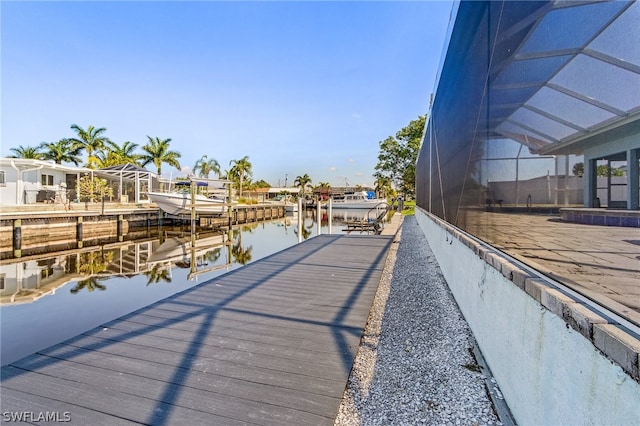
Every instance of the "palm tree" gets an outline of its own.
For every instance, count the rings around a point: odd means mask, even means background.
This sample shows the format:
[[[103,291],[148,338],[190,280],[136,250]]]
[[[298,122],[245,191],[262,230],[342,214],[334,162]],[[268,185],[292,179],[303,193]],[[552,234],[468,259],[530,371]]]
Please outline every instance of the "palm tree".
[[[239,180],[239,196],[242,197],[242,189],[244,177],[252,175],[252,165],[250,161],[248,156],[244,156],[241,160],[231,160],[230,163],[231,168],[229,171],[228,176],[233,178],[237,177]]]
[[[87,155],[87,168],[95,168],[96,159],[95,155],[110,141],[104,134],[106,132],[106,128],[96,128],[91,125],[85,130],[73,123],[70,127],[76,132],[78,137],[69,139],[72,143],[86,151]]]
[[[42,142],[38,148],[44,150],[41,155],[44,160],[52,160],[57,164],[62,164],[63,162],[72,163],[78,166],[81,162],[80,156],[81,148],[77,145],[67,138],[63,138],[56,142]]]
[[[9,148],[15,154],[8,157],[11,158],[35,159],[42,159],[42,155],[39,151],[40,147],[29,147],[31,146],[24,147],[21,145],[17,148]]]
[[[378,198],[386,198],[392,191],[391,181],[388,177],[378,176],[375,183],[375,189]]]
[[[331,192],[331,187],[330,183],[326,182],[320,182],[315,188],[321,196],[323,200],[327,198]]]
[[[163,163],[167,164],[174,167],[179,170],[182,169],[178,160],[182,155],[176,151],[170,151],[169,148],[170,138],[162,140],[158,137],[153,138],[149,136],[147,136],[149,143],[143,146],[141,149],[147,153],[140,156],[143,167],[152,162],[156,167],[158,176],[161,176],[161,167]]]
[[[208,178],[209,174],[212,172],[216,173],[219,177],[221,172],[220,165],[215,159],[208,159],[207,155],[203,155],[195,164],[193,168],[193,172],[197,174],[198,169],[200,172],[198,175],[199,177]]]
[[[131,164],[138,165],[141,155],[136,153],[135,152],[139,145],[126,140],[121,146],[114,142],[108,141],[103,148],[96,156],[97,164],[101,168],[126,164]]]
[[[297,176],[294,181],[294,186],[300,187],[301,189],[301,194],[304,195],[305,193],[306,186],[311,183],[311,179],[308,174],[304,174],[303,176]]]

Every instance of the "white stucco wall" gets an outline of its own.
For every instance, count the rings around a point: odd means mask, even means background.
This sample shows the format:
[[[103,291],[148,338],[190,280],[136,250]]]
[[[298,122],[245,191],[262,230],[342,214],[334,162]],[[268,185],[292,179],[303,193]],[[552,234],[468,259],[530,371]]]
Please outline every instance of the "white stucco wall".
[[[605,425],[640,424],[640,383],[605,355],[587,338],[521,288],[514,281],[526,282],[531,291],[549,295],[537,283],[541,280],[517,273],[510,279],[494,265],[502,261],[497,254],[470,248],[469,238],[464,244],[458,236],[417,208],[416,217],[439,263],[445,278],[462,312],[470,326],[481,350],[518,424],[523,425],[539,425],[598,424]],[[579,310],[580,306],[568,304],[574,309]]]
[[[52,167],[48,168],[44,162],[38,162],[42,164],[39,169],[17,170],[9,164],[4,164],[0,165],[0,170],[4,171],[5,175],[5,185],[0,187],[0,202],[4,205],[18,205],[35,203],[38,190],[60,191],[60,184],[66,181],[66,171],[56,169]],[[42,175],[49,175],[53,176],[53,185],[42,185],[41,180]]]

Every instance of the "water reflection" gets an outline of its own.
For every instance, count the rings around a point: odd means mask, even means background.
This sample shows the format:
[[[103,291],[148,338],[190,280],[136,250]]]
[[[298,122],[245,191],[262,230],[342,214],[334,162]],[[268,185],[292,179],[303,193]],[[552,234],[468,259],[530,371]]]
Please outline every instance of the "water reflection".
[[[366,212],[335,211],[330,224],[326,211],[320,211],[320,222],[317,210],[308,210],[282,219],[243,225],[226,231],[199,229],[193,234],[187,229],[163,228],[153,237],[78,249],[60,251],[19,259],[4,260],[0,266],[0,360],[2,365],[81,333],[94,327],[191,287],[216,276],[274,253],[321,233],[341,233],[347,220],[366,218]]]

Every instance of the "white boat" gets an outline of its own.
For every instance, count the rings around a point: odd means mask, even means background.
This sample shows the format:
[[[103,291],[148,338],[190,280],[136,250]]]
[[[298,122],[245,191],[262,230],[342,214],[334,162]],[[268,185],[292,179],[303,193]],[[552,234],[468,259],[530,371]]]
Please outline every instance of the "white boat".
[[[367,192],[361,191],[363,192],[345,193],[344,198],[332,199],[332,209],[370,209],[375,207],[382,203],[386,203],[386,200],[373,198],[373,199],[368,198]]]
[[[157,192],[148,192],[149,199],[157,205],[161,209],[167,213],[173,215],[187,215],[191,214],[191,209],[192,203],[191,194],[186,192],[169,192],[165,193]],[[217,198],[210,198],[201,194],[195,194],[195,206],[196,212],[199,216],[208,215],[219,215],[224,213],[226,207],[223,199]]]
[[[225,234],[217,234],[212,236],[197,239],[193,247],[190,236],[182,237],[171,237],[166,239],[161,245],[157,247],[149,257],[147,261],[150,264],[173,262],[182,262],[189,263],[192,250],[195,250],[195,256],[201,256],[218,247],[222,247],[225,242]]]
[[[291,195],[285,195],[281,194],[268,201],[268,203],[284,205],[286,212],[298,212],[298,204]]]

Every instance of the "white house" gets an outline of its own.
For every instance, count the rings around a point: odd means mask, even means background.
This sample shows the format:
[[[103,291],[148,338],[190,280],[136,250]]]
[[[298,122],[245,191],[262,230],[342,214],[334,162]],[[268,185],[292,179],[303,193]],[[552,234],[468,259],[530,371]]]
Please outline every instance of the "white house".
[[[106,179],[108,183],[114,190],[114,197],[109,201],[129,202],[134,203],[149,202],[147,193],[157,175],[142,168],[128,164],[99,170],[94,170],[82,167],[56,164],[52,162],[32,159],[10,158],[0,158],[0,205],[9,206],[39,203],[65,203],[77,199],[77,182],[83,175],[88,174]]]
[[[79,167],[62,165],[40,160],[15,158],[0,158],[0,201],[2,205],[16,205],[33,204],[37,202],[66,202],[68,197],[72,199],[75,198],[76,182],[83,173],[92,173],[90,169]]]

